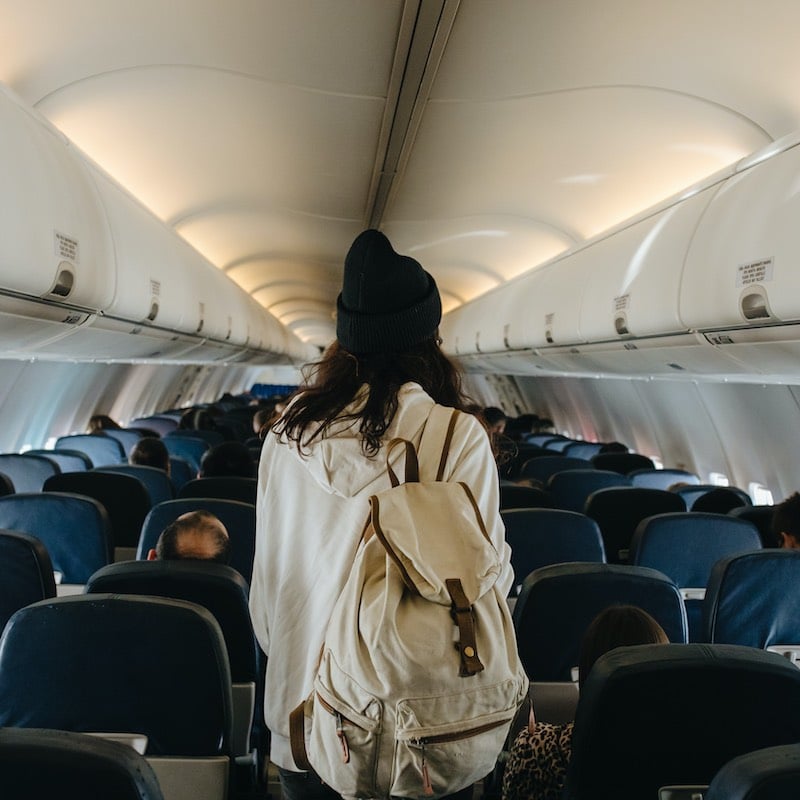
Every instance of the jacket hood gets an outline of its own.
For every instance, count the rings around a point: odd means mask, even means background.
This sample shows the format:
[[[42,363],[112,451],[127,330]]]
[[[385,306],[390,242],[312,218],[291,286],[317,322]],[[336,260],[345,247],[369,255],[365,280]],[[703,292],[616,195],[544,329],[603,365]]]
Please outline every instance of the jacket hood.
[[[332,424],[324,438],[303,446],[303,453],[299,452],[296,442],[285,442],[314,479],[329,493],[346,497],[351,497],[366,492],[371,493],[390,488],[386,467],[386,450],[383,446],[374,457],[368,458],[364,455],[358,430],[358,420]],[[387,442],[396,437],[418,442],[434,402],[417,383],[408,383],[402,386],[398,394],[398,409],[383,440]],[[397,447],[390,462],[394,465],[402,462],[402,448]],[[348,409],[356,409],[363,404],[365,395],[361,394]]]

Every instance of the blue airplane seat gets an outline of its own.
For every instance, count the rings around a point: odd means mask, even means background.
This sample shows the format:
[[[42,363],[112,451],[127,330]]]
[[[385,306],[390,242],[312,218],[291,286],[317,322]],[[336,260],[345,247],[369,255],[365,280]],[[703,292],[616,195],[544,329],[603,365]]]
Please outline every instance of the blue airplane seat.
[[[512,590],[516,595],[516,589],[533,570],[546,566],[568,562],[606,562],[599,528],[595,522],[582,514],[563,510],[534,508],[502,511],[501,516],[506,528],[506,540],[511,548],[511,564],[514,571],[514,586]]]
[[[629,473],[632,485],[638,487],[669,490],[671,486],[680,483],[694,485],[698,485],[700,481],[699,477],[695,474],[686,470],[670,468],[664,469],[639,469]]]
[[[255,505],[257,492],[257,479],[234,476],[217,476],[191,480],[182,486],[178,493],[178,498],[201,497],[208,497],[235,500]]]
[[[186,483],[196,478],[198,471],[190,462],[183,458],[170,455],[169,459],[170,465],[170,477],[176,492]]]
[[[76,450],[83,453],[91,460],[92,466],[113,463],[125,463],[127,459],[123,445],[115,439],[104,435],[86,434],[76,434],[60,437],[56,440],[55,449]]]
[[[566,470],[591,469],[591,462],[581,459],[564,456],[545,456],[530,459],[523,464],[519,473],[519,478],[536,480],[546,485],[552,475]]]
[[[499,488],[500,500],[500,510],[509,510],[519,508],[552,508],[554,504],[549,492],[539,488],[514,484],[506,485],[501,484]]]
[[[755,525],[759,532],[763,547],[778,547],[779,543],[772,529],[772,522],[776,506],[772,505],[745,505],[733,508],[727,512],[730,516],[748,521]]]
[[[101,434],[116,440],[123,446],[126,459],[129,457],[131,452],[143,435],[140,431],[127,429],[104,429]]]
[[[92,468],[92,463],[90,458],[84,453],[76,450],[62,449],[54,450],[34,449],[25,452],[23,455],[27,457],[40,456],[46,457],[57,465],[62,472],[84,471]]]
[[[64,492],[82,495],[93,498],[102,504],[108,514],[114,546],[131,548],[137,546],[142,523],[152,505],[149,493],[141,480],[131,475],[90,470],[82,472],[63,473],[49,477],[43,486],[44,492]]]
[[[763,549],[728,557],[717,562],[712,569],[703,606],[703,628],[705,641],[745,645],[756,648],[764,648],[783,645],[800,645],[800,551],[779,549]]]
[[[145,560],[150,549],[155,547],[159,536],[165,527],[182,514],[198,510],[206,510],[218,517],[227,529],[230,539],[230,566],[237,570],[249,584],[251,580],[255,547],[255,506],[237,501],[212,498],[184,498],[165,502],[153,507],[145,519],[141,530],[136,557],[140,560]]]
[[[535,445],[523,443],[515,443],[502,439],[499,441],[498,468],[500,477],[512,480],[519,480],[522,466],[530,459],[547,456],[552,458],[553,452]],[[263,442],[259,441],[259,448],[263,447]]]
[[[91,498],[74,494],[53,493],[18,494],[0,498],[0,528],[26,533],[40,540],[49,554],[53,568],[62,574],[62,582],[66,584],[83,584],[98,569],[111,561],[112,553],[110,526],[105,508],[97,501]]]
[[[544,567],[533,572],[524,580],[513,614],[520,657],[530,681],[570,681],[572,667],[577,666],[581,641],[585,631],[596,615],[609,606],[618,604],[633,605],[644,609],[659,622],[671,642],[684,644],[687,640],[686,613],[678,587],[666,576],[652,569],[624,565],[571,563]]]
[[[15,486],[11,478],[7,474],[0,472],[0,496],[6,496],[14,494],[16,490]]]
[[[46,456],[8,453],[0,454],[0,471],[11,479],[16,492],[23,493],[39,492],[47,478],[60,472],[60,466]]]
[[[565,456],[579,458],[589,460],[595,455],[599,453],[604,444],[597,442],[575,441],[566,445],[562,451]]]
[[[543,447],[547,450],[559,453],[563,453],[569,446],[576,443],[576,441],[565,437],[559,437],[557,438],[552,438],[544,443]]]
[[[631,543],[630,560],[632,564],[656,569],[670,577],[682,591],[687,611],[690,642],[705,641],[702,622],[703,597],[714,563],[727,556],[761,548],[761,542],[757,529],[751,523],[725,515],[690,512],[682,512],[652,516],[642,521],[637,527]]]
[[[93,736],[58,730],[33,728],[2,728],[0,732],[0,795],[7,800],[41,800],[52,797],[61,800],[85,800],[89,798],[113,798],[117,800],[164,800],[155,772],[145,759],[129,745]]]
[[[231,765],[232,719],[231,677],[223,635],[211,612],[195,604],[161,598],[99,594],[62,597],[38,602],[15,613],[0,638],[0,726],[61,729],[80,733],[95,732],[145,735],[148,739],[145,753],[166,792],[163,772],[172,769],[182,772],[182,780],[166,781],[167,785],[186,786],[185,796],[224,799]],[[200,781],[210,787],[207,793],[188,788]]]
[[[692,511],[726,514],[735,508],[752,505],[752,500],[746,492],[738,487],[727,486],[725,487],[716,487],[712,490],[703,494],[694,501]]]
[[[616,472],[606,470],[588,469],[571,469],[553,474],[550,478],[547,485],[549,491],[557,508],[582,513],[588,498],[592,493],[600,489],[618,486],[632,486],[629,478]]]
[[[714,777],[704,796],[705,800],[796,800],[800,795],[800,744],[794,743],[760,749],[734,758],[722,767]]]
[[[633,487],[611,487],[597,491],[588,496],[584,509],[585,514],[598,522],[602,533],[607,558],[610,563],[625,563],[628,559],[630,543],[637,526],[644,518],[660,514],[686,511],[683,499],[677,494],[663,490]]]
[[[644,469],[655,470],[655,465],[651,459],[643,455],[636,453],[609,452],[607,453],[599,453],[591,458],[591,463],[596,469],[600,469],[614,471],[624,474],[629,474],[634,471]]]
[[[0,632],[14,612],[25,606],[56,595],[53,566],[46,548],[36,537],[14,531],[0,530],[0,564],[2,564],[2,578],[0,582]]]
[[[721,489],[726,489],[735,494],[733,495],[742,499],[738,506],[751,505],[751,499],[744,491],[735,487],[722,487],[711,484],[696,484],[675,489],[674,492],[682,497],[686,504],[688,510],[695,510],[694,505],[701,497]],[[713,513],[728,513],[729,509],[737,506],[730,504],[724,509],[707,507],[703,509],[702,504],[698,511],[702,510]],[[726,492],[721,498],[731,497],[731,504],[734,498]]]
[[[177,429],[179,419],[172,416],[156,414],[131,420],[127,427],[132,428],[138,428],[147,429],[153,431],[160,436],[164,436]]]
[[[568,800],[607,798],[634,800],[659,797],[659,787],[679,785],[708,785],[716,773],[732,758],[760,748],[800,741],[800,716],[792,711],[800,707],[800,670],[776,654],[735,646],[698,644],[621,646],[605,654],[596,662],[582,688],[574,725],[571,757],[567,770],[564,797]]]
[[[190,463],[196,475],[199,470],[201,460],[203,455],[211,446],[207,441],[199,437],[194,436],[172,435],[163,436],[161,441],[163,442],[171,456],[176,456],[184,459]]]
[[[150,498],[151,506],[173,499],[175,495],[175,490],[171,480],[165,471],[155,467],[135,464],[116,464],[96,467],[92,471],[128,475],[139,480],[145,487]]]
[[[184,429],[178,428],[166,435],[172,437],[185,437],[201,439],[207,442],[210,448],[225,442],[226,438],[224,434],[216,429],[212,430],[208,430]]]

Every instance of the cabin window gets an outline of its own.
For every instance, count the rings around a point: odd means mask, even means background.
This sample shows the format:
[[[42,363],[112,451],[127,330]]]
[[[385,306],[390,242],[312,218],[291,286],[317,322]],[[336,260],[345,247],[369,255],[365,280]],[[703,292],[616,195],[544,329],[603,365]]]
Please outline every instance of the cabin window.
[[[663,464],[662,460],[658,457],[653,455],[648,456],[653,463],[656,469],[663,469]]]
[[[33,449],[33,446],[29,443],[25,443],[27,444],[23,444],[19,451],[22,455],[23,454],[28,451]]]
[[[48,438],[45,444],[45,449],[51,450],[55,448],[55,445],[58,437],[52,437]]]
[[[725,487],[730,486],[730,481],[728,477],[724,473],[716,472],[710,472],[709,475],[709,481],[712,485]]]
[[[748,485],[748,492],[753,501],[754,505],[773,505],[773,496],[771,491],[764,485],[756,482],[750,482]]]

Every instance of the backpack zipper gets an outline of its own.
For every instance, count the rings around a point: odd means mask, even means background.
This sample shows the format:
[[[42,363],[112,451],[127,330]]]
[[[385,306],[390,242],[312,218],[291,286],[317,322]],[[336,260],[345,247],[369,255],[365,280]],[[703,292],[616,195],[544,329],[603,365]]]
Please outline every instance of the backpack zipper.
[[[339,740],[342,751],[342,759],[345,764],[349,763],[350,759],[350,754],[349,745],[344,728],[344,722],[356,727],[360,727],[351,720],[344,716],[323,699],[317,691],[316,695],[317,699],[323,708],[329,713],[335,717],[336,725],[336,734]]]

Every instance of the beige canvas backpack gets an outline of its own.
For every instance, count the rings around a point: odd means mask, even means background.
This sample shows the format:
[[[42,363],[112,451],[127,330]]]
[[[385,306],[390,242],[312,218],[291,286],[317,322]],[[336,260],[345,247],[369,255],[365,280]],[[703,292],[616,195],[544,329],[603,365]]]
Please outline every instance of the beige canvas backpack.
[[[440,797],[470,785],[492,771],[517,708],[526,695],[527,681],[517,654],[515,637],[507,602],[495,585],[502,565],[468,485],[441,481],[458,412],[436,405],[427,422],[423,438],[444,440],[435,480],[420,480],[416,450],[410,442],[394,439],[387,447],[387,468],[392,488],[372,496],[365,534],[344,589],[334,606],[312,694],[292,715],[292,748],[297,767],[310,769],[345,798]],[[388,462],[392,449],[405,446],[405,482],[401,484]]]

